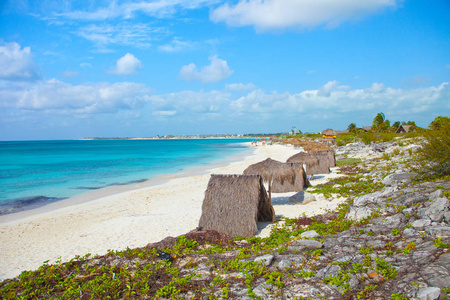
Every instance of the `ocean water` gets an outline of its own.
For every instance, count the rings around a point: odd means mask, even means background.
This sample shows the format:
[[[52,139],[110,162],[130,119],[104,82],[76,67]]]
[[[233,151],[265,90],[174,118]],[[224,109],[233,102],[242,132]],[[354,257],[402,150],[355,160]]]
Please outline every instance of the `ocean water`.
[[[41,141],[0,142],[0,214],[10,213],[39,206],[83,193],[87,191],[113,185],[125,184],[142,181],[169,174],[179,173],[189,168],[208,164],[214,161],[236,155],[250,149],[242,143],[251,141],[247,139],[173,139],[167,140],[87,140]]]

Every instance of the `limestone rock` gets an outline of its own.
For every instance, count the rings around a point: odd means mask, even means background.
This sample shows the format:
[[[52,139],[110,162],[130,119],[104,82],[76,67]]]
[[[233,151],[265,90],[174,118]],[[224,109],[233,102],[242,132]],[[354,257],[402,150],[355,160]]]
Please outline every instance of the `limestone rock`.
[[[311,202],[316,201],[316,197],[312,194],[304,191],[301,191],[297,193],[289,198],[289,200],[291,203],[300,204],[306,204]]]
[[[320,269],[316,274],[315,277],[317,278],[321,278],[332,275],[334,276],[337,275],[338,271],[342,269],[337,265],[330,265],[332,264],[328,265],[324,268]]]
[[[431,221],[436,222],[441,222],[443,218],[445,213],[450,210],[449,209],[450,203],[447,198],[436,198],[432,204],[430,206],[425,213],[425,217],[426,215]]]
[[[313,240],[307,240],[299,239],[301,240],[292,241],[288,247],[288,250],[293,251],[316,250],[314,249],[322,248],[323,246],[323,244],[317,241]]]
[[[254,259],[255,262],[264,262],[264,265],[269,266],[270,266],[274,258],[274,256],[270,254],[266,254],[268,255],[259,256]]]
[[[439,189],[440,190],[437,190],[429,195],[429,200],[432,200],[438,198],[443,197],[443,191]]]
[[[440,295],[440,289],[435,287],[429,287],[421,289],[420,289],[417,294],[417,299],[424,300],[435,300],[439,299]]]
[[[311,238],[309,239],[315,238],[319,238],[320,236],[315,230],[311,230],[309,231],[303,232],[300,236],[300,237],[305,238]]]
[[[370,216],[374,210],[368,207],[356,207],[352,206],[346,216],[347,219],[358,221],[362,219],[366,218]]]
[[[396,173],[389,175],[382,180],[382,183],[389,186],[397,185],[406,182],[410,182],[412,178],[413,178],[418,175],[415,173]]]
[[[427,227],[426,232],[433,236],[438,238],[441,237],[441,238],[446,237],[450,237],[450,226],[429,226],[431,227]]]
[[[277,267],[282,270],[291,266],[292,264],[292,262],[290,260],[285,259],[281,260],[278,264]]]

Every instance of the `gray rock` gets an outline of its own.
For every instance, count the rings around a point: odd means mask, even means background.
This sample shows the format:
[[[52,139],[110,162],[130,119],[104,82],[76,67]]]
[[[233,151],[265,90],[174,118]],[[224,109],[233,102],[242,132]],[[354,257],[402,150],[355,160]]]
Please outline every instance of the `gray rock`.
[[[274,255],[268,254],[267,255],[259,256],[254,259],[255,262],[264,262],[265,267],[266,266],[270,266],[274,258]]]
[[[429,200],[433,200],[434,199],[443,197],[443,191],[441,190],[437,190],[435,191],[429,195]]]
[[[450,226],[429,226],[431,227],[427,227],[425,231],[434,237],[450,237]]]
[[[450,202],[449,202],[447,198],[436,198],[432,204],[430,206],[425,212],[425,216],[427,216],[432,221],[437,222],[441,222],[444,217],[444,214],[449,211]]]
[[[450,210],[444,213],[444,220],[446,223],[450,223]]]
[[[375,204],[379,203],[379,199],[378,198],[382,196],[382,193],[379,191],[372,193],[357,197],[354,201],[353,206],[359,207],[363,207],[369,204]]]
[[[315,240],[309,240],[299,239],[301,240],[292,241],[288,247],[288,250],[293,251],[316,250],[314,249],[322,248],[323,246],[323,244]]]
[[[263,298],[264,300],[269,294],[268,288],[269,289],[271,289],[271,287],[270,285],[265,283],[262,283],[253,288],[253,292],[259,297]]]
[[[372,215],[371,214],[375,210],[368,207],[358,207],[352,206],[346,216],[347,219],[358,221],[368,217]]]
[[[304,232],[300,235],[300,237],[305,238],[319,238],[320,236],[315,230],[312,230]]]
[[[352,276],[349,282],[349,287],[353,289],[354,289],[358,288],[359,284],[359,280],[356,278]]]
[[[290,260],[284,259],[280,261],[277,266],[280,269],[284,269],[289,267],[293,264],[292,263]]]
[[[440,289],[436,287],[429,287],[421,289],[420,289],[417,294],[417,299],[424,300],[434,300],[439,299],[440,295]]]
[[[382,183],[389,186],[397,185],[406,182],[410,182],[412,178],[416,177],[418,175],[415,173],[395,173],[387,176],[382,180]]]
[[[342,269],[337,265],[333,265],[331,264],[329,265],[328,265],[324,268],[321,269],[316,273],[315,278],[321,278],[332,275],[334,276],[337,275],[338,271]]]
[[[422,278],[426,278],[427,283],[432,286],[442,288],[448,288],[448,284],[450,281],[450,277],[449,270],[445,267],[448,265],[444,266],[439,265],[435,264],[433,264],[423,268],[420,272]]]
[[[289,200],[291,203],[302,204],[306,204],[311,202],[316,201],[316,197],[312,194],[304,191],[300,191],[289,198]]]
[[[401,215],[400,213],[395,215],[387,217],[385,219],[384,225],[389,227],[390,228],[396,228],[400,227],[400,225],[406,222],[406,218],[402,213]]]
[[[412,228],[408,228],[403,231],[403,236],[408,237],[412,237],[416,235],[418,233]]]

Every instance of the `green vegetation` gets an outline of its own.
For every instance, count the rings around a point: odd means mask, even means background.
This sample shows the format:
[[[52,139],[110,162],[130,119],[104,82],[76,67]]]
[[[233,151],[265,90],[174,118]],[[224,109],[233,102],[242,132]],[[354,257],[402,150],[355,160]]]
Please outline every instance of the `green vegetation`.
[[[341,167],[345,166],[352,165],[359,163],[362,163],[362,160],[358,158],[344,158],[346,159],[338,160],[336,161],[336,165],[337,167]]]
[[[441,177],[450,175],[450,118],[442,117],[437,117],[429,126],[436,129],[427,131],[424,135],[425,141],[422,146],[422,149],[418,155],[417,162],[420,166],[418,170],[421,174],[427,177]]]

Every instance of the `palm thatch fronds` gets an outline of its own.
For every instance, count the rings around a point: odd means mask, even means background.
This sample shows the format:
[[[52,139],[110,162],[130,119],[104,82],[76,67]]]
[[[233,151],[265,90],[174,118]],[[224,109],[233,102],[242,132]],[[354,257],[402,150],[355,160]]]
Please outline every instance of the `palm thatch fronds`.
[[[271,192],[280,193],[298,191],[304,190],[304,183],[301,176],[303,176],[298,167],[294,167],[290,164],[284,163],[269,158],[261,162],[251,165],[246,169],[244,170],[244,174],[250,175],[251,174],[260,175],[264,178],[262,179],[269,184],[269,197],[271,198]]]
[[[302,163],[285,163],[291,166],[294,170],[296,174],[296,177],[294,185],[294,191],[298,192],[303,191],[305,187],[312,186],[307,178],[307,174],[304,168],[304,164]]]
[[[313,154],[315,155],[319,158],[319,162],[329,168],[331,167],[335,167],[336,165],[335,158],[335,154],[333,149],[329,149],[331,150],[323,150],[317,151]]]
[[[330,146],[316,142],[314,142],[305,140],[299,142],[299,145],[306,151],[313,154],[318,151],[329,150],[333,150]]]
[[[312,154],[305,152],[300,152],[288,158],[287,162],[290,163],[299,163],[304,165],[304,171],[305,169],[307,175],[320,174],[324,173],[326,170],[320,168],[319,158],[316,156]]]
[[[275,212],[263,184],[261,176],[257,175],[211,175],[202,206],[202,215],[199,222],[199,227],[208,230],[213,230],[233,236],[242,236],[249,237],[254,236],[257,232],[257,221],[275,222]]]
[[[335,136],[339,133],[332,129],[326,129],[322,131],[323,136],[324,135],[331,136]]]

